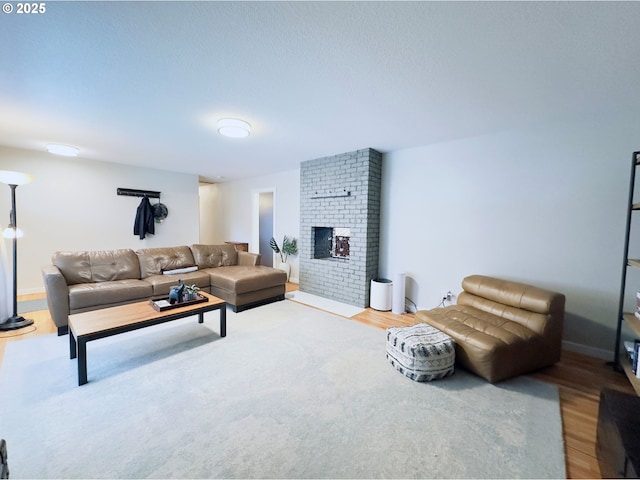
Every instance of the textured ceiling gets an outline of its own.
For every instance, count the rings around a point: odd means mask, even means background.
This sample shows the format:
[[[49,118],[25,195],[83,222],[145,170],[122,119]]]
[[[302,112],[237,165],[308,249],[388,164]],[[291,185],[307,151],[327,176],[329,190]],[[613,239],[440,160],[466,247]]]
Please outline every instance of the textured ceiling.
[[[197,174],[210,180],[238,178],[297,168],[302,161],[371,146],[383,152],[579,117],[623,111],[640,113],[640,2],[61,2],[48,2],[45,14],[1,14],[0,19],[0,145],[42,150],[48,141],[79,146],[83,158],[161,168]],[[253,134],[247,139],[226,139],[215,132],[215,121],[222,116],[240,117],[253,125]]]

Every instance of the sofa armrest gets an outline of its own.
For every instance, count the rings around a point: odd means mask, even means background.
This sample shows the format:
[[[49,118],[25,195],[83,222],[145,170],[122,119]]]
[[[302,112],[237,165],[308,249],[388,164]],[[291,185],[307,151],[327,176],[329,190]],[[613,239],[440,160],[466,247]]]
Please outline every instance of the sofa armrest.
[[[261,259],[261,255],[242,251],[237,251],[237,264],[241,266],[255,266],[260,265]]]
[[[68,324],[69,306],[68,286],[64,277],[59,269],[54,265],[42,266],[42,272],[47,301],[49,311],[52,319],[59,331],[61,327],[66,328]]]

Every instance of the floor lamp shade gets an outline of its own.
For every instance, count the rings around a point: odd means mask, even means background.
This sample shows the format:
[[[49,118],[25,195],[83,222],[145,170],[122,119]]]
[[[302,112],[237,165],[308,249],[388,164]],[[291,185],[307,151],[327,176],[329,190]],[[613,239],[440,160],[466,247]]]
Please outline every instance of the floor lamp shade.
[[[32,175],[24,173],[12,171],[0,170],[0,182],[10,185],[22,185],[32,182],[34,177]]]
[[[18,315],[17,310],[17,243],[19,230],[17,225],[16,202],[16,190],[19,185],[23,185],[32,181],[33,177],[25,173],[0,170],[0,182],[8,184],[11,192],[11,200],[10,223],[3,236],[11,238],[13,250],[13,273],[12,278],[13,282],[12,297],[13,308],[11,316],[4,322],[0,324],[0,331],[12,330],[22,328],[33,324],[33,320],[26,319]]]

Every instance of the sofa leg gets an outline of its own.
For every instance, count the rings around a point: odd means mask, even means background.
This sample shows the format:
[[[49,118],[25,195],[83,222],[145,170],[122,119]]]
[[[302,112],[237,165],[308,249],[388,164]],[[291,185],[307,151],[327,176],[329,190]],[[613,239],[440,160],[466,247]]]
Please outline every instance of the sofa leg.
[[[62,326],[57,328],[57,335],[60,336],[67,334],[68,334],[68,326]]]

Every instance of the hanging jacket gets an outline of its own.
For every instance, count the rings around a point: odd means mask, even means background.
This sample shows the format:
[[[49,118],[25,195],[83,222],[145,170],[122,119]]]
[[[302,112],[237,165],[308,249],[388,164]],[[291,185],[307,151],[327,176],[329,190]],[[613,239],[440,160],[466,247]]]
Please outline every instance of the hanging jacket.
[[[134,235],[139,235],[140,239],[144,239],[147,234],[155,234],[155,226],[153,209],[149,200],[145,195],[137,209],[134,225]]]

